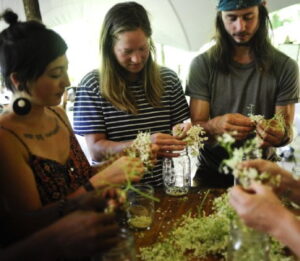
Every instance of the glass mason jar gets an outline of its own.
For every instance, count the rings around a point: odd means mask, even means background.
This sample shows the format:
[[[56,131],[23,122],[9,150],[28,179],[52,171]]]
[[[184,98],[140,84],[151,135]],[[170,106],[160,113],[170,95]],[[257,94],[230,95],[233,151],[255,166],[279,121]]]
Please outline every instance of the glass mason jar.
[[[175,151],[173,152],[181,154],[177,157],[169,158],[164,158],[163,163],[163,178],[165,190],[166,194],[174,196],[179,196],[187,194],[191,185],[191,161],[188,152],[187,148],[181,151]]]
[[[127,219],[128,224],[131,229],[136,231],[143,230],[149,230],[151,226],[153,220],[154,214],[154,208],[155,206],[153,198],[154,194],[154,190],[153,186],[146,184],[139,184],[132,186],[136,189],[127,191]]]
[[[231,221],[230,228],[229,243],[227,257],[226,261],[269,261],[269,236],[265,234],[247,227],[240,219],[241,218],[237,218]]]

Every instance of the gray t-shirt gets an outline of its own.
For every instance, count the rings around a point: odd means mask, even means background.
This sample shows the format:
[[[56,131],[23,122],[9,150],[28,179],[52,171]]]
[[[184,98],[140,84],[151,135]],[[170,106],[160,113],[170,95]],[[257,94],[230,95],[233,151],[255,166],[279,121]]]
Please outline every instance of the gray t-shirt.
[[[266,118],[270,118],[274,116],[275,106],[282,106],[299,102],[299,71],[297,63],[289,57],[278,51],[274,50],[274,55],[275,71],[272,73],[264,73],[258,70],[254,62],[249,64],[240,64],[233,62],[230,66],[230,73],[226,74],[222,73],[211,67],[209,59],[208,53],[201,54],[193,59],[191,66],[186,88],[186,94],[192,98],[210,102],[210,118],[229,113],[240,113],[247,116],[250,112],[249,108],[251,105],[253,114],[261,114]],[[206,145],[201,155],[200,161],[203,167],[216,171],[220,162],[224,156],[215,146]]]

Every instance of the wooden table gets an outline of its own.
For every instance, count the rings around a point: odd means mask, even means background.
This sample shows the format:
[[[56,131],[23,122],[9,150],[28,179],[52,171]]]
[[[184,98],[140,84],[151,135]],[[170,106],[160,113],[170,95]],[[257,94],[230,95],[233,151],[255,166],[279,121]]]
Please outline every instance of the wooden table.
[[[155,196],[160,199],[160,202],[155,202],[155,214],[154,218],[153,223],[150,230],[143,231],[134,233],[136,244],[137,253],[139,252],[139,248],[149,246],[156,242],[157,242],[159,235],[167,235],[169,231],[173,228],[174,223],[185,214],[189,212],[195,213],[200,205],[208,189],[202,189],[192,188],[188,195],[178,197],[170,196],[166,195],[164,191],[161,189],[155,191]],[[203,207],[206,213],[211,213],[212,200],[220,195],[226,191],[223,189],[210,189],[204,202]],[[214,258],[209,258],[208,260],[217,260]]]

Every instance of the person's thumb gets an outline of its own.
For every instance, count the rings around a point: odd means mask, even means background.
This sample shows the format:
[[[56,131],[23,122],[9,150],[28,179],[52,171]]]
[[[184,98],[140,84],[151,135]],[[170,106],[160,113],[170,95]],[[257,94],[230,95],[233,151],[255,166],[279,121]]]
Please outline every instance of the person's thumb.
[[[263,194],[267,191],[265,190],[272,190],[272,188],[259,182],[254,181],[250,183],[249,189],[253,191],[253,193],[258,194]]]

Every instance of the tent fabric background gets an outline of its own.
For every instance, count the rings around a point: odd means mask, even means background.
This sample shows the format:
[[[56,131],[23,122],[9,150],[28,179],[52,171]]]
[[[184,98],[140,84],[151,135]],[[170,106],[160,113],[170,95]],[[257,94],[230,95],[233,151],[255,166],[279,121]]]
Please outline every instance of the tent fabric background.
[[[217,0],[135,0],[144,6],[149,12],[154,33],[153,37],[156,42],[190,51],[197,51],[204,44],[210,40],[213,32]],[[68,26],[70,30],[77,34],[78,38],[83,37],[90,37],[86,35],[87,31],[91,34],[93,39],[98,39],[99,31],[104,15],[110,7],[119,2],[124,2],[124,0],[43,0],[39,0],[40,8],[43,21],[48,27],[53,28],[63,25]],[[8,7],[17,12],[21,20],[25,20],[22,0],[0,0],[0,9],[3,10]],[[299,0],[267,0],[267,7],[271,12],[290,5],[299,3]],[[88,27],[77,27],[81,23],[89,27],[89,30],[83,30]],[[0,30],[5,26],[1,23]]]

